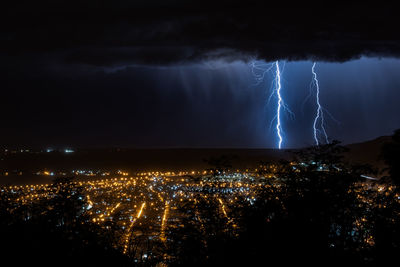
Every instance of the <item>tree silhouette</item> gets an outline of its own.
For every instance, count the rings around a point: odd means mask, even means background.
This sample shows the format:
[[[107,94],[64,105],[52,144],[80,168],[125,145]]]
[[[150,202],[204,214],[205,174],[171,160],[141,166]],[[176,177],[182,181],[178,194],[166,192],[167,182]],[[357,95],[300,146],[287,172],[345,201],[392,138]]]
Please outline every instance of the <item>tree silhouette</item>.
[[[393,136],[391,142],[384,144],[382,150],[382,155],[385,162],[388,166],[388,170],[390,175],[390,177],[394,184],[398,185],[399,187],[400,183],[400,129],[399,129],[395,131]]]
[[[14,209],[10,209],[13,205],[15,196],[2,193],[1,200],[0,215],[1,227],[0,231],[1,239],[1,258],[3,262],[12,262],[15,266],[29,265],[46,266],[65,265],[92,266],[108,266],[112,265],[125,266],[131,265],[129,260],[113,247],[105,230],[89,222],[83,212],[85,207],[81,188],[75,184],[72,179],[57,179],[51,187],[52,196],[27,205],[21,205]]]
[[[224,173],[228,171],[231,167],[232,169],[232,165],[231,161],[236,157],[232,156],[223,155],[219,157],[212,157],[208,159],[204,159],[205,162],[211,167],[207,169],[207,170],[211,172],[213,176],[216,176]]]
[[[372,219],[366,215],[371,209],[360,197],[364,180],[359,175],[365,172],[366,166],[351,166],[342,161],[346,149],[337,142],[296,152],[296,160],[291,162],[283,161],[276,163],[266,164],[267,168],[260,175],[273,174],[265,180],[254,201],[250,202],[245,197],[235,200],[234,205],[228,206],[230,216],[235,220],[236,228],[233,230],[219,211],[215,200],[216,196],[205,192],[206,198],[199,197],[195,202],[183,203],[181,207],[182,216],[181,227],[171,230],[170,253],[175,256],[172,265],[205,265],[209,266],[226,265],[244,265],[309,264],[336,265],[345,263],[354,264],[365,264],[372,260],[369,254],[372,250],[367,242],[373,233]]]

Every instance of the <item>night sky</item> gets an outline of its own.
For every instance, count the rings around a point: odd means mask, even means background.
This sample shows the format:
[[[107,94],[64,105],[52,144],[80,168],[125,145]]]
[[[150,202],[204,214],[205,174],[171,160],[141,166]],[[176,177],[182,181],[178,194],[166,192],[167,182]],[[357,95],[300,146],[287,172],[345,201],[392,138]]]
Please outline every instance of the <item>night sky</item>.
[[[327,117],[327,131],[331,139],[337,139],[347,143],[359,142],[390,134],[400,126],[400,59],[400,44],[395,29],[396,14],[390,6],[363,6],[359,3],[350,6],[322,5],[312,8],[306,4],[288,9],[284,6],[272,5],[266,6],[259,1],[250,1],[245,7],[238,1],[222,1],[217,6],[210,1],[195,1],[190,5],[177,1],[100,2],[88,1],[83,4],[60,1],[55,3],[43,1],[43,5],[20,3],[5,9],[2,16],[0,57],[1,63],[0,145],[16,147],[136,147],[145,148],[168,147],[215,147],[276,148],[277,138],[274,129],[270,127],[276,107],[276,100],[268,101],[273,77],[271,72],[259,85],[252,75],[250,63],[280,61],[282,69],[282,94],[287,104],[296,116],[292,119],[283,115],[282,120],[285,135],[283,147],[288,148],[313,145],[312,126],[316,106],[313,97],[304,102],[309,92],[312,62],[316,61],[321,93],[321,103],[335,119]]]

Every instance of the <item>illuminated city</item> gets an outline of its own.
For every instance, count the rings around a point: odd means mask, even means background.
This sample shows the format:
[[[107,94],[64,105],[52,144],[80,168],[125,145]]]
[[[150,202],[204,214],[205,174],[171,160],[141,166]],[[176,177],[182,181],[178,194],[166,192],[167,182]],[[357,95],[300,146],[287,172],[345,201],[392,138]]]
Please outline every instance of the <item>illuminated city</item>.
[[[183,226],[182,218],[186,216],[185,209],[182,209],[182,203],[193,203],[195,208],[198,200],[211,201],[218,207],[214,214],[225,221],[225,227],[235,232],[240,230],[241,226],[235,222],[239,220],[232,215],[230,211],[244,202],[251,206],[255,203],[262,190],[274,191],[277,197],[287,186],[284,178],[280,178],[278,169],[279,165],[263,165],[258,169],[245,172],[230,172],[218,174],[214,171],[150,172],[137,173],[133,176],[127,172],[118,170],[118,177],[100,178],[89,180],[84,176],[94,176],[93,171],[73,171],[80,178],[72,183],[72,192],[81,193],[81,199],[84,203],[79,216],[86,217],[85,222],[96,224],[103,228],[108,229],[112,228],[117,240],[114,245],[118,249],[124,254],[133,258],[134,262],[140,262],[145,263],[149,260],[155,258],[162,262],[168,263],[169,255],[164,252],[162,244],[169,243],[169,231]],[[54,197],[59,189],[51,184],[36,184],[38,185],[6,186],[1,188],[2,193],[9,196],[13,204],[8,208],[17,210],[24,206],[29,206],[44,199],[48,200]],[[386,186],[377,184],[367,176],[361,175],[361,179],[352,189],[366,210],[373,208],[378,204],[373,202],[377,195],[391,195],[395,190],[393,186]],[[365,247],[374,246],[374,236],[368,232],[368,213],[363,216],[354,220],[354,231],[366,231],[362,238]],[[300,172],[308,164],[291,162],[290,165],[295,172]],[[322,165],[315,169],[320,172],[328,172],[332,171]],[[25,220],[29,220],[32,215],[28,211],[25,215]],[[400,203],[400,194],[395,192],[396,201]],[[46,172],[41,175],[52,175]],[[207,219],[199,217],[199,221]]]

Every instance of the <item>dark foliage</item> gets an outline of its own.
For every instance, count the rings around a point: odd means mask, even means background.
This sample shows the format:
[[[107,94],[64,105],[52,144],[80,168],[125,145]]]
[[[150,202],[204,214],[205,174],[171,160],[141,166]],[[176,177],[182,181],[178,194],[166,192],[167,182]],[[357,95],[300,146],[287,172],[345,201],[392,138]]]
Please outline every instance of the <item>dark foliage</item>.
[[[388,168],[391,180],[397,185],[400,185],[400,129],[397,129],[392,137],[392,141],[389,143],[384,144],[383,148],[382,149],[382,155],[385,162],[388,166]]]
[[[266,183],[252,203],[245,199],[235,202],[235,206],[229,206],[229,213],[232,219],[224,217],[216,200],[217,196],[211,196],[207,199],[199,198],[193,203],[183,203],[182,210],[186,215],[180,228],[172,229],[170,252],[172,256],[171,265],[184,266],[238,266],[297,265],[302,264],[324,266],[335,266],[344,264],[363,265],[374,265],[393,260],[399,252],[400,237],[395,224],[400,220],[396,189],[387,185],[381,190],[379,183],[364,181],[359,175],[373,170],[368,166],[350,166],[342,161],[345,150],[337,141],[333,143],[296,152],[297,158],[296,162],[285,162],[265,164],[264,172],[273,173],[278,179],[270,178],[271,183]]]
[[[50,199],[42,200],[38,203],[13,207],[11,194],[3,192],[1,196],[0,217],[0,232],[1,240],[0,244],[1,262],[8,262],[14,266],[122,266],[126,266],[129,262],[117,250],[112,247],[112,243],[107,234],[98,226],[90,223],[83,214],[84,204],[84,197],[81,193],[81,188],[75,185],[71,179],[57,179],[52,186],[56,194]]]
[[[228,155],[227,155],[223,155],[219,157],[212,157],[208,159],[204,159],[204,163],[205,162],[211,167],[207,169],[207,170],[211,172],[213,176],[219,175],[224,173],[228,171],[232,168],[232,164],[231,161],[236,157]]]

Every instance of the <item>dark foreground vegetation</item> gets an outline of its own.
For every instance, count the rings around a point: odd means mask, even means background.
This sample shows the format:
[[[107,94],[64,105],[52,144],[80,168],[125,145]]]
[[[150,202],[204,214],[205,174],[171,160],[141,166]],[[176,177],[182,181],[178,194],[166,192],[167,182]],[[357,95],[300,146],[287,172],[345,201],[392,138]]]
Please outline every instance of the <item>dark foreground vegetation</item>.
[[[156,253],[144,261],[137,262],[119,247],[112,221],[106,228],[90,223],[85,214],[85,198],[71,180],[58,180],[53,185],[56,193],[53,198],[28,205],[16,205],[9,193],[1,191],[0,204],[1,262],[11,262],[13,266],[60,266],[122,266],[143,265],[196,266],[271,266],[295,264],[308,264],[323,266],[348,264],[359,265],[383,265],[396,261],[400,252],[400,189],[400,131],[396,131],[391,141],[382,148],[382,156],[388,167],[387,176],[377,181],[366,181],[361,175],[375,172],[368,166],[350,166],[341,160],[344,148],[335,143],[296,152],[297,161],[270,165],[264,162],[258,173],[266,182],[253,200],[238,199],[233,206],[224,200],[228,214],[223,209],[224,216],[219,216],[222,211],[215,199],[200,197],[190,202],[181,202],[179,209],[182,215],[179,225],[170,225],[165,238],[169,242],[160,242]],[[267,178],[272,172],[273,178]]]

